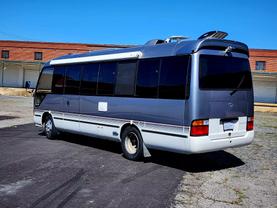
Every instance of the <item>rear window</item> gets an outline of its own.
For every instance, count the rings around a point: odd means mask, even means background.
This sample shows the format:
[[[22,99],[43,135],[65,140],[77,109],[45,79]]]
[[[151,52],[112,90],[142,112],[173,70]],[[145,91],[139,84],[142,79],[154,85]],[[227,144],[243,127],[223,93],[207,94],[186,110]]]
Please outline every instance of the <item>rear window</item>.
[[[202,55],[200,55],[199,66],[199,85],[200,89],[237,89],[235,88],[244,89],[252,89],[252,81],[250,67],[248,59],[234,57],[226,56]]]

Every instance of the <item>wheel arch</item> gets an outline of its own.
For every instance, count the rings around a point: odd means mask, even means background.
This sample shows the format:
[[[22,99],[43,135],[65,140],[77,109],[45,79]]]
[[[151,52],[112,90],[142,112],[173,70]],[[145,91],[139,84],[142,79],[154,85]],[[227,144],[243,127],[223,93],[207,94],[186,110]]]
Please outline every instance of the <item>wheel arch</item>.
[[[42,125],[45,121],[47,117],[47,116],[51,116],[52,118],[52,114],[49,112],[44,112],[42,115],[41,123]]]
[[[119,138],[121,142],[121,138],[123,133],[126,128],[130,126],[131,127],[132,127],[136,128],[139,132],[141,136],[142,140],[143,139],[141,133],[141,131],[138,127],[138,126],[131,122],[130,122],[123,124],[120,130],[120,134]]]

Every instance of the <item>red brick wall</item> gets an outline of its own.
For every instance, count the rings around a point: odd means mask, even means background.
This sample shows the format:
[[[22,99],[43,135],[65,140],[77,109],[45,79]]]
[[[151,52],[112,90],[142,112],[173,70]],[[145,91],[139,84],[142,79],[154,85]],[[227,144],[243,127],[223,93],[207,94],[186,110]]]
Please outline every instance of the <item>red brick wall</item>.
[[[40,42],[16,41],[0,41],[0,52],[3,50],[9,50],[9,56],[10,56],[8,60],[30,61],[34,61],[34,52],[43,52],[43,62],[45,62],[56,57],[64,55],[71,53],[83,53],[89,51],[98,50],[108,48],[123,48],[128,46],[119,45],[99,44],[90,44],[68,43],[62,43]],[[250,61],[251,69],[255,72],[256,61],[266,61],[266,68],[265,72],[277,72],[277,50],[250,49]],[[1,55],[0,60],[2,60]]]
[[[255,49],[250,49],[250,60],[251,70],[261,72],[261,71],[255,70],[256,66],[256,61],[265,61],[265,71],[262,71],[263,72],[277,72],[277,50],[273,50]]]
[[[88,51],[99,50],[107,48],[123,48],[128,46],[119,45],[97,44],[85,44],[65,43],[61,43],[39,42],[17,41],[0,41],[0,54],[2,50],[9,50],[9,60],[18,61],[34,61],[45,62],[54,58],[60,56],[72,53],[83,53]],[[43,52],[43,60],[34,60],[34,52]],[[0,60],[6,60],[8,59],[3,59],[0,55]]]

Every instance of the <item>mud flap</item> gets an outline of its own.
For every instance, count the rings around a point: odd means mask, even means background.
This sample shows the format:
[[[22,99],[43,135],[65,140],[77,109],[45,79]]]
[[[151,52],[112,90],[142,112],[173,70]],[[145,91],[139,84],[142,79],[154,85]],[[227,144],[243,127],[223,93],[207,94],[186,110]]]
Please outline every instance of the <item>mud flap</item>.
[[[151,157],[151,155],[149,151],[145,145],[143,141],[143,155],[146,159],[146,157]]]

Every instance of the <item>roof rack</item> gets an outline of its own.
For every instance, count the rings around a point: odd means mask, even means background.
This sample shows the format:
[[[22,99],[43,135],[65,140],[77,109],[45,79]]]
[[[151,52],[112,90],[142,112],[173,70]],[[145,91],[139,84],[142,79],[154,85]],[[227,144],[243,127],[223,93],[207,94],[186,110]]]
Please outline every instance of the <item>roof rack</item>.
[[[202,35],[198,38],[198,40],[203,39],[208,39],[212,38],[219,39],[224,39],[227,35],[228,37],[228,33],[221,31],[211,31],[207,32]]]
[[[188,39],[188,37],[184,36],[171,36],[165,39],[166,40],[159,39],[155,39],[149,40],[149,41],[144,44],[146,45],[155,45],[164,43],[179,42],[185,39]]]
[[[171,36],[167,38],[166,38],[164,42],[166,43],[175,42],[179,42],[185,39],[188,39],[190,37],[182,36]]]
[[[149,41],[144,44],[146,45],[156,45],[166,43],[179,42],[183,40],[187,39],[190,37],[182,36],[170,36],[164,40],[160,39],[156,39],[150,40]],[[198,38],[198,40],[205,39],[224,39],[227,35],[228,37],[228,33],[221,31],[210,31],[205,33]]]

